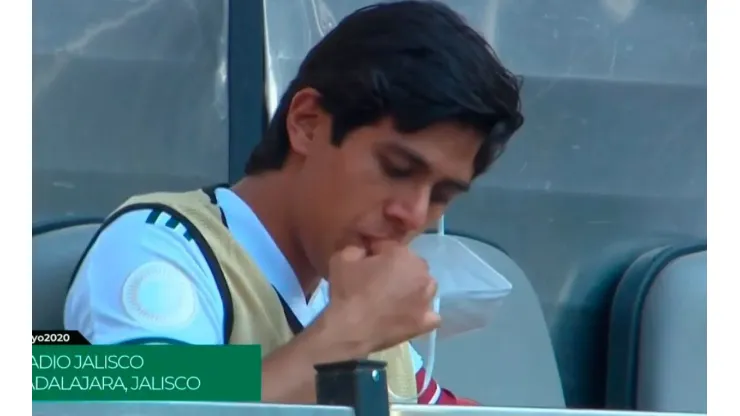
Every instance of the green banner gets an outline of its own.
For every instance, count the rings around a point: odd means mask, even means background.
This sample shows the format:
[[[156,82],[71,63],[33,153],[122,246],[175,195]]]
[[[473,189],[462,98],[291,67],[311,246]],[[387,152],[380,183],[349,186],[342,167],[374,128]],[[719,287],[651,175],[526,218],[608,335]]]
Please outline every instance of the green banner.
[[[198,401],[221,402],[258,402],[261,398],[261,354],[259,345],[235,346],[143,345],[90,346],[56,345],[33,345],[32,378],[33,376],[33,401]]]

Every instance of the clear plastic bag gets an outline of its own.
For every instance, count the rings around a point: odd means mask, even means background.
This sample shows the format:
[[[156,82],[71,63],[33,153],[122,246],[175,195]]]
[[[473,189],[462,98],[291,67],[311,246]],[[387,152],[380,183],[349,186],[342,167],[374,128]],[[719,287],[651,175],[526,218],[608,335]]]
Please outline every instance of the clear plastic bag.
[[[510,282],[463,243],[453,236],[441,234],[422,234],[411,242],[410,247],[415,253],[426,260],[430,268],[430,274],[438,281],[438,294],[442,323],[436,335],[440,338],[447,338],[485,327],[495,318],[495,311],[502,301],[513,289]]]

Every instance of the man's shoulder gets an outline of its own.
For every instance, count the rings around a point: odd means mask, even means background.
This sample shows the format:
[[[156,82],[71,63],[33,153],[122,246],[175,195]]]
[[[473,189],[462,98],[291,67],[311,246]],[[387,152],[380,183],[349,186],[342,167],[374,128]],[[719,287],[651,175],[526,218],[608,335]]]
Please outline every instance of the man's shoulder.
[[[127,212],[109,222],[97,237],[75,275],[65,304],[65,327],[79,330],[98,343],[114,343],[132,339],[148,339],[152,336],[163,336],[191,343],[222,343],[224,339],[224,318],[227,312],[222,296],[207,262],[195,243],[187,237],[184,226],[172,220],[171,215],[150,208]]]
[[[180,242],[188,242],[193,243],[192,232],[184,222],[177,216],[161,208],[142,208],[125,211],[114,217],[105,224],[104,228],[101,232],[100,237],[105,236],[109,238],[121,239],[133,242],[141,242],[143,237],[151,234],[155,234],[160,236],[166,240],[176,240]]]
[[[158,209],[146,208],[126,212],[106,223],[85,257],[94,261],[104,261],[111,270],[118,264],[133,265],[137,263],[145,264],[154,260],[163,261],[188,272],[192,278],[210,278],[212,274],[205,258],[187,226],[170,213]]]

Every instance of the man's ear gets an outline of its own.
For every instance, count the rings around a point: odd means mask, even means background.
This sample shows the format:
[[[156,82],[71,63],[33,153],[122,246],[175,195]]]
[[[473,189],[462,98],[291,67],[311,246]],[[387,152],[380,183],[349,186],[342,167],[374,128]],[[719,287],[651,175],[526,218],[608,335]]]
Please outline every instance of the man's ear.
[[[316,131],[319,121],[325,113],[319,104],[320,94],[318,91],[312,88],[305,88],[298,91],[292,98],[286,119],[286,126],[292,151],[302,156],[306,156],[310,150]]]

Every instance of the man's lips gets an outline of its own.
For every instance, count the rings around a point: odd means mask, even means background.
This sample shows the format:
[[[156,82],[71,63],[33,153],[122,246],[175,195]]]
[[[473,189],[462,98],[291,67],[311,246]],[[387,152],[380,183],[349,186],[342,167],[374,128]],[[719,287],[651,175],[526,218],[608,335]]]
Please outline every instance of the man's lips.
[[[365,235],[360,235],[360,241],[362,246],[365,250],[368,255],[372,254],[372,249],[375,239],[369,236]]]
[[[369,255],[374,254],[374,248],[377,243],[384,241],[399,241],[395,239],[388,237],[375,236],[366,234],[359,234],[360,243]]]

